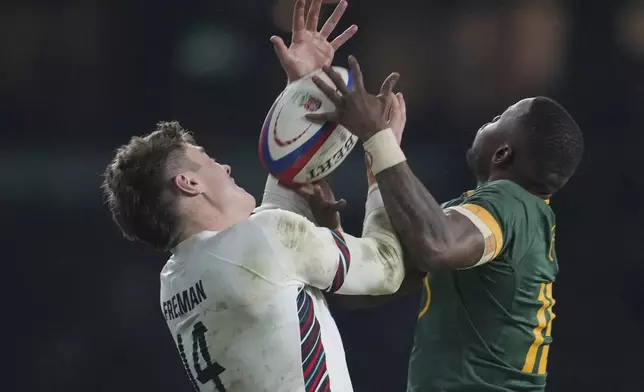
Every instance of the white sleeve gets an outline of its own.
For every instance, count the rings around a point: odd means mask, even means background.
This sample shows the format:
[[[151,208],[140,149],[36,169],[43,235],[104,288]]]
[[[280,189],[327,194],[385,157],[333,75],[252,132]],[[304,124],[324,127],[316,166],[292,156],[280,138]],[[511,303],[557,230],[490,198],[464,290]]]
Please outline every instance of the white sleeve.
[[[281,209],[292,212],[304,216],[312,222],[315,222],[314,218],[308,203],[304,198],[292,190],[279,184],[277,178],[271,175],[269,175],[267,179],[261,204],[252,212],[255,213],[273,209]]]
[[[293,279],[326,291],[342,294],[369,295],[382,295],[395,293],[404,279],[404,268],[402,258],[402,248],[393,230],[383,205],[380,193],[377,188],[372,188],[367,198],[365,219],[362,238],[357,238],[337,230],[333,231],[325,228],[321,228],[299,215],[281,210],[267,210],[254,215],[251,219],[257,223],[281,263],[286,274]]]

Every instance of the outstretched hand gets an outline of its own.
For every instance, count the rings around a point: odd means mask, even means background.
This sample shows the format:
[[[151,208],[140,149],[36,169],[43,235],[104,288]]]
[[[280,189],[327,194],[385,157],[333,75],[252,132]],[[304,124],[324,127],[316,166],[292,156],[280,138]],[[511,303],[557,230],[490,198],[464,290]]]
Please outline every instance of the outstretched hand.
[[[315,114],[307,114],[306,118],[312,121],[323,123],[328,121],[337,122],[364,141],[383,129],[392,128],[398,139],[400,141],[406,120],[406,112],[404,99],[402,94],[394,94],[393,89],[400,76],[395,72],[389,75],[383,83],[378,95],[373,95],[367,92],[364,86],[363,77],[360,67],[355,57],[349,56],[349,62],[354,81],[354,89],[350,90],[340,75],[328,66],[323,67],[324,71],[335,85],[334,87],[328,85],[318,77],[313,77],[313,81],[328,98],[332,100],[336,108],[334,112]]]
[[[327,41],[347,8],[347,1],[343,0],[339,2],[332,14],[319,32],[318,30],[319,16],[322,3],[334,3],[338,1],[328,0],[312,0],[308,13],[305,19],[305,0],[296,0],[294,8],[291,44],[288,48],[279,36],[272,36],[271,40],[278,58],[288,77],[289,83],[297,80],[310,73],[323,67],[331,65],[336,50],[349,40],[358,30],[357,25],[352,25],[330,42]]]

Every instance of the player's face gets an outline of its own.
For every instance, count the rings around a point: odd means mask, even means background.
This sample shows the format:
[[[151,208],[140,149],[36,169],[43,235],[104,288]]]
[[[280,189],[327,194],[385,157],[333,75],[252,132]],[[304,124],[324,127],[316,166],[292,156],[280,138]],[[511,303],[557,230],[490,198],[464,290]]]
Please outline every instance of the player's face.
[[[196,173],[203,184],[205,190],[204,195],[223,212],[237,214],[250,214],[255,207],[255,198],[236,184],[234,179],[231,175],[231,167],[225,164],[221,164],[207,154],[202,147],[195,146],[188,146],[187,153],[188,158],[198,164],[200,168]]]
[[[502,116],[497,116],[490,122],[482,126],[478,131],[473,142],[472,146],[467,153],[467,161],[469,166],[476,178],[479,184],[487,182],[490,175],[492,159],[493,154],[497,147],[495,141],[499,132],[498,124]]]
[[[516,121],[529,110],[531,99],[524,99],[506,109],[501,115],[497,116],[490,122],[482,126],[477,133],[471,148],[467,154],[467,158],[468,164],[476,177],[478,184],[487,182],[490,176],[493,165],[493,160],[495,155],[504,144],[510,144],[511,132],[517,128]]]

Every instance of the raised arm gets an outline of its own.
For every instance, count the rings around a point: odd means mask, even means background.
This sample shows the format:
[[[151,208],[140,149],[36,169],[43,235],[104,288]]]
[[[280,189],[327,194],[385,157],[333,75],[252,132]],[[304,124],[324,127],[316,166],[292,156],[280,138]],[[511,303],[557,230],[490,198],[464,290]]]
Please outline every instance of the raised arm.
[[[385,206],[394,228],[412,261],[422,271],[438,268],[467,268],[484,261],[495,254],[494,241],[487,240],[492,234],[485,227],[481,227],[467,215],[458,210],[444,211],[431,194],[411,171],[392,131],[389,126],[388,121],[395,97],[392,93],[393,86],[399,77],[394,73],[385,80],[378,96],[370,95],[364,88],[361,71],[356,59],[350,56],[349,61],[354,79],[354,89],[350,91],[340,77],[330,67],[325,67],[325,71],[334,83],[336,88],[328,86],[318,78],[314,78],[315,83],[336,104],[336,111],[331,113],[307,115],[309,119],[316,121],[336,121],[361,138],[383,197]]]
[[[261,204],[252,213],[258,213],[264,211],[276,209],[280,209],[296,213],[305,217],[315,223],[315,218],[308,202],[304,197],[293,190],[281,185],[274,176],[269,175],[266,182]]]
[[[375,190],[368,195],[363,236],[358,238],[340,231],[319,227],[302,216],[284,210],[271,210],[259,212],[251,218],[262,230],[274,253],[278,256],[285,272],[293,279],[332,293],[360,295],[382,295],[396,292],[404,279],[404,271],[401,246],[394,233],[382,204],[379,192]]]
[[[306,197],[291,189],[279,184],[276,178],[269,175],[266,184],[261,205],[255,209],[254,213],[271,210],[279,209],[296,213],[314,222],[316,220]],[[335,295],[326,297],[330,302],[342,308],[351,310],[372,308],[386,303],[394,299],[420,288],[424,274],[405,263],[406,270],[404,279],[396,293],[389,295]],[[377,184],[375,178],[369,169],[367,171],[368,182],[371,192]],[[335,201],[331,194],[331,198],[318,201],[332,206]],[[371,216],[367,214],[368,220],[365,227],[371,226]],[[374,208],[373,196],[378,196],[374,193],[369,207]],[[332,220],[327,216],[326,221]],[[335,226],[341,231],[341,227]]]
[[[392,166],[376,173],[376,178],[380,187],[386,207],[393,225],[415,264],[420,269],[426,271],[437,268],[465,268],[473,266],[483,259],[485,244],[484,238],[480,230],[463,214],[454,210],[444,211],[435,199],[411,170],[405,161]],[[372,153],[379,157],[386,153],[377,149],[397,149],[398,146],[383,146],[373,149]]]

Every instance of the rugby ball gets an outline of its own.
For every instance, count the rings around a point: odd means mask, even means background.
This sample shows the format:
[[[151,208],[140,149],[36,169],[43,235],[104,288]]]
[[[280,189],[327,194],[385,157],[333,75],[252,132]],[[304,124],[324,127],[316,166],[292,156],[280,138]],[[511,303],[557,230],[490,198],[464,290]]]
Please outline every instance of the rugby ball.
[[[259,144],[260,161],[266,170],[282,182],[290,184],[300,184],[309,183],[322,179],[336,169],[356,145],[357,138],[337,123],[329,122],[323,124],[313,123],[305,118],[305,114],[331,112],[335,110],[335,105],[312,81],[312,76],[317,76],[333,87],[332,81],[322,70],[318,70],[288,85],[273,104],[263,124]],[[353,83],[352,76],[346,68],[333,67],[342,77],[351,90]]]

